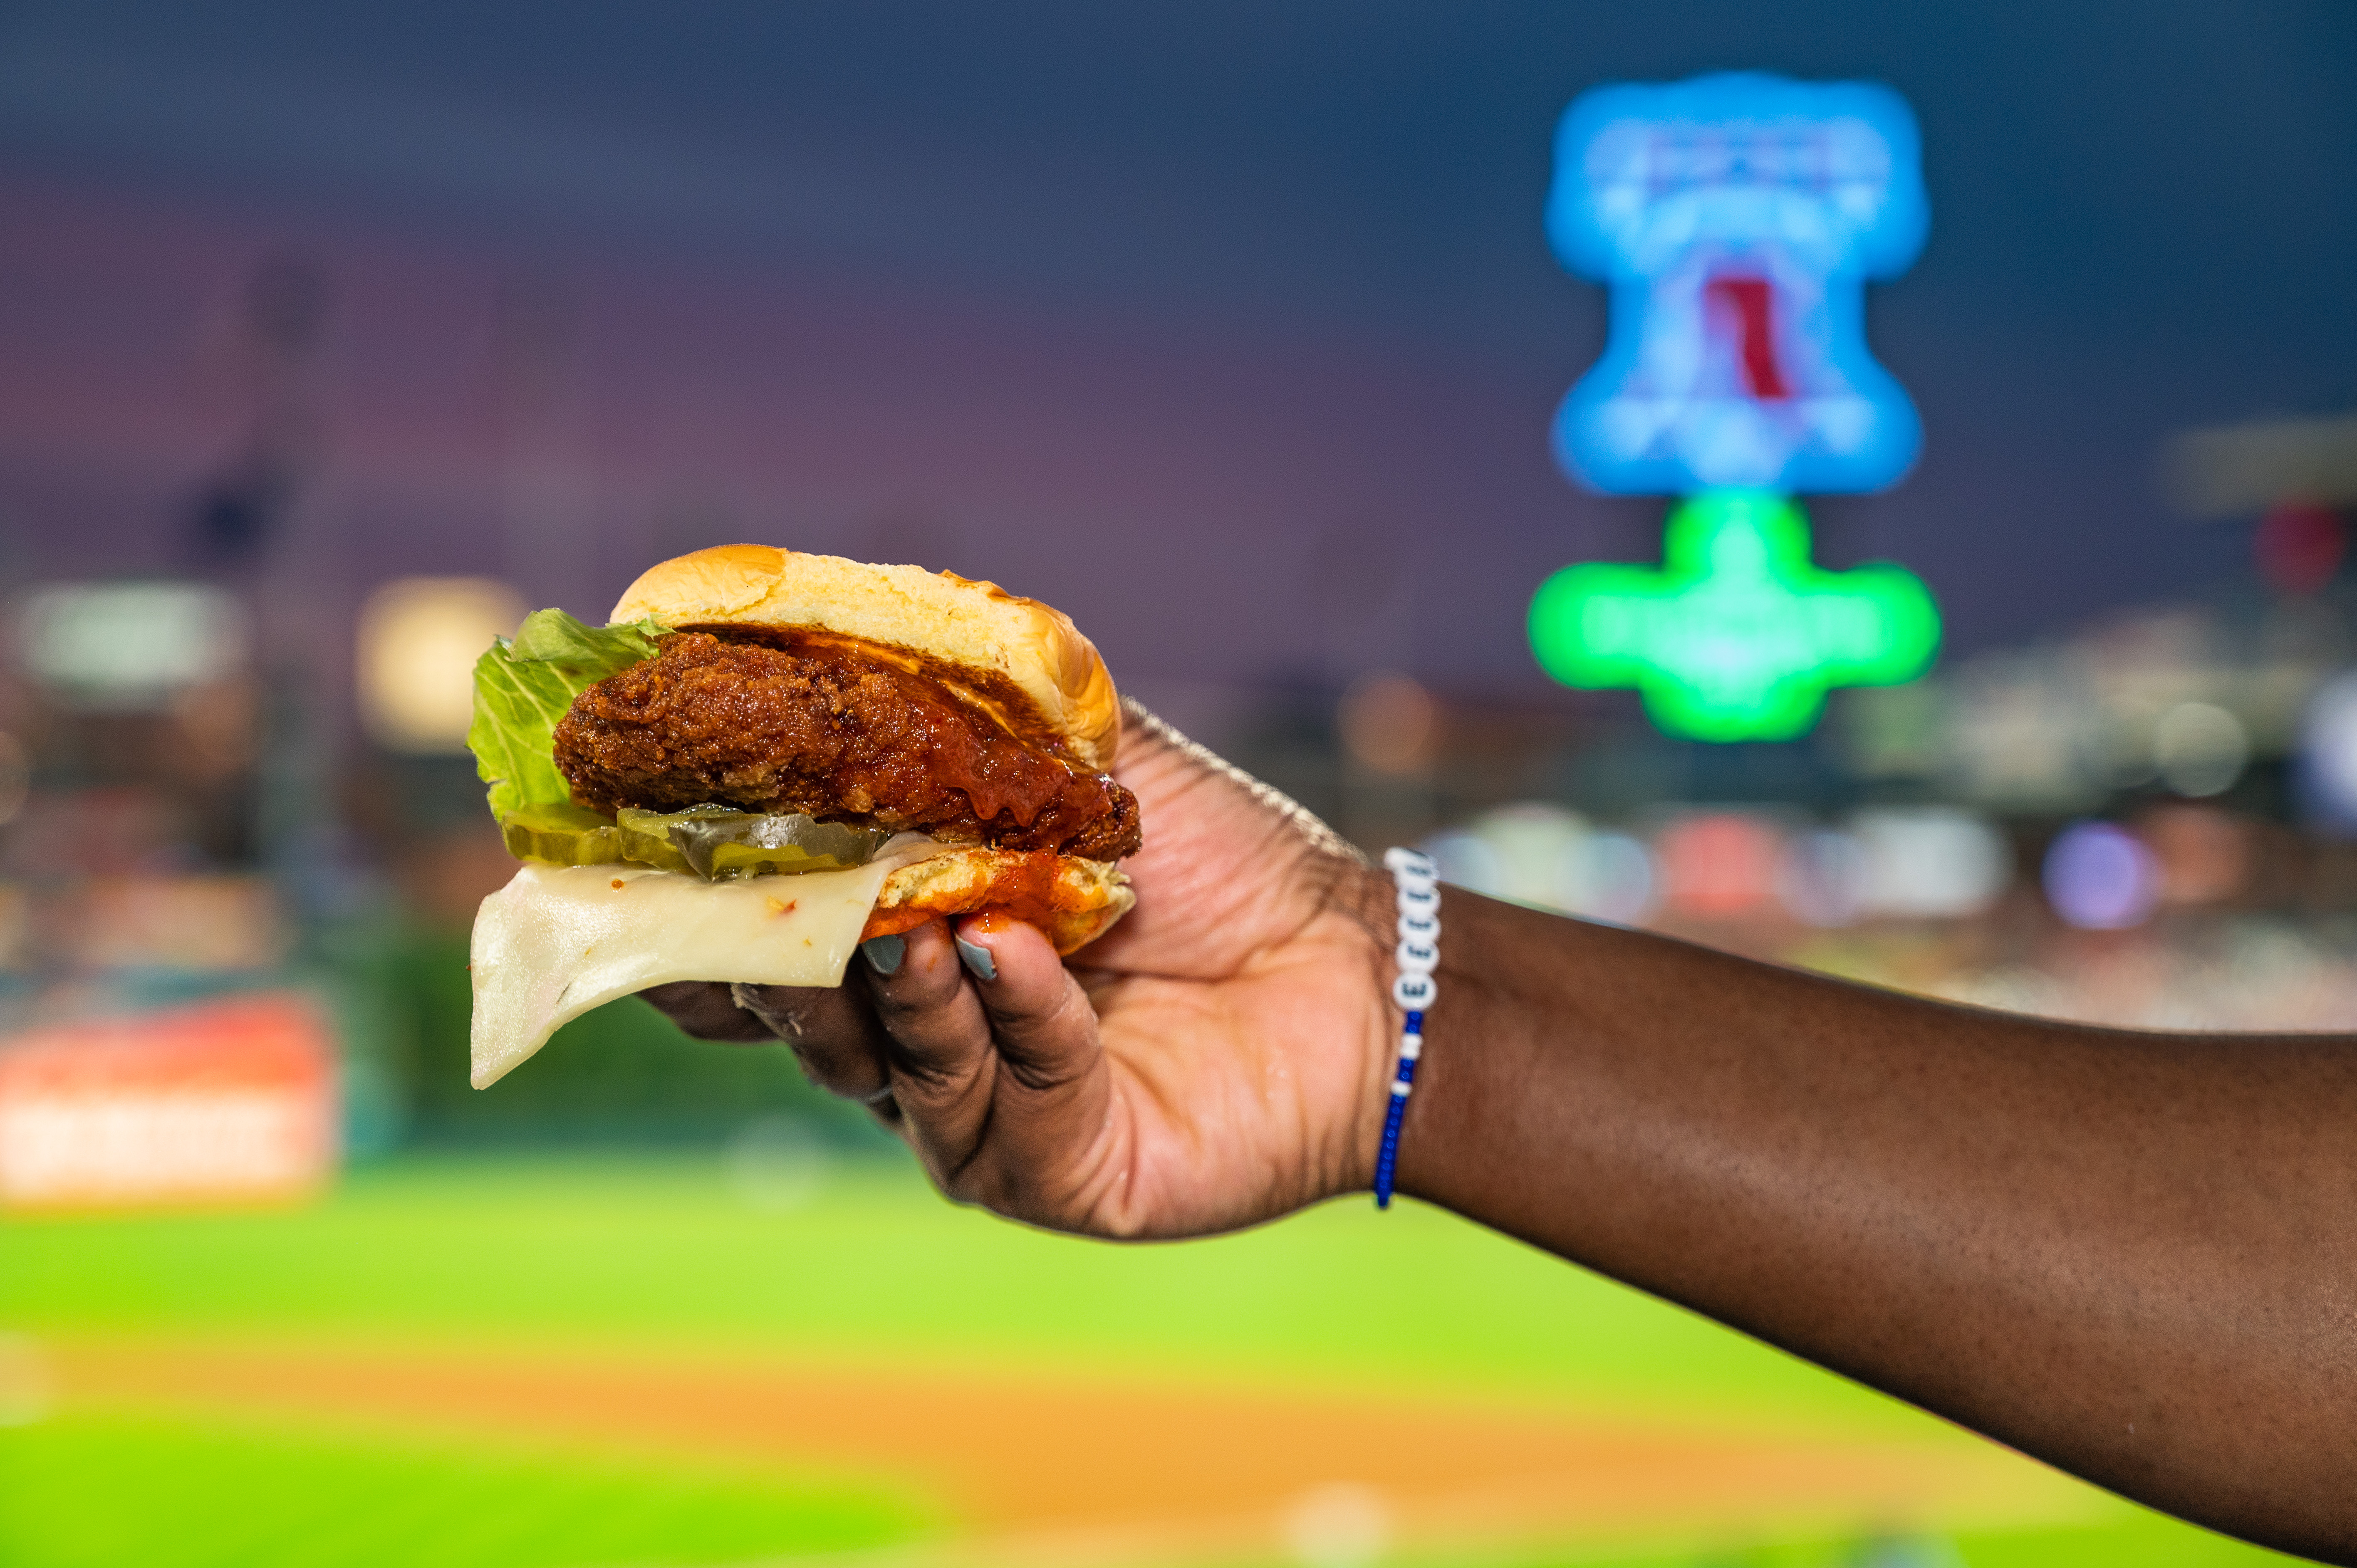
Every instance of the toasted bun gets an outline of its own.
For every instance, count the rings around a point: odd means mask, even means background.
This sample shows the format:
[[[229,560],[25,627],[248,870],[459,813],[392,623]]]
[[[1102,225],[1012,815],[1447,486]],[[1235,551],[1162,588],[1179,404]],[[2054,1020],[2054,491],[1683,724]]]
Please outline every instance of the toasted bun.
[[[1040,929],[1060,954],[1069,954],[1100,936],[1134,906],[1135,898],[1126,877],[1109,863],[1051,854],[971,847],[950,851],[898,869],[886,879],[860,940],[908,931],[935,918],[996,908]]]
[[[612,613],[615,623],[649,618],[667,627],[726,624],[814,628],[913,652],[930,660],[1013,685],[1079,763],[1100,771],[1111,768],[1120,731],[1119,701],[1108,671],[1093,646],[1063,614],[1038,601],[1009,594],[995,585],[911,565],[877,565],[763,545],[737,544],[705,549],[651,567],[625,592]]]

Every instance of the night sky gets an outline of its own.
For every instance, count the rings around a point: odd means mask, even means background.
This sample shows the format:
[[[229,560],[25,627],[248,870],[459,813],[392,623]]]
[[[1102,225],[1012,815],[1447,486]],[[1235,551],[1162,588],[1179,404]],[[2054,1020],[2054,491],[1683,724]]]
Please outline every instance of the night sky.
[[[1539,228],[1554,118],[1586,86],[1737,68],[1886,81],[1911,100],[1922,126],[1932,238],[1912,272],[1870,297],[1870,339],[1924,416],[1925,456],[1890,493],[1814,504],[1822,559],[1899,558],[1932,583],[1961,650],[2052,634],[2105,608],[2197,592],[2246,571],[2248,525],[2175,520],[2153,478],[2160,443],[2186,426],[2357,404],[2357,10],[2340,0],[2269,4],[1675,5],[402,5],[17,4],[0,23],[0,512],[19,574],[159,567],[175,559],[191,491],[233,444],[236,414],[185,390],[255,258],[294,248],[325,270],[334,323],[319,372],[334,436],[283,567],[345,601],[389,572],[500,571],[587,610],[658,553],[736,533],[823,549],[909,553],[1054,599],[1146,678],[1247,682],[1394,663],[1468,692],[1543,693],[1520,637],[1522,605],[1546,570],[1581,556],[1652,557],[1663,505],[1578,492],[1548,462],[1547,418],[1601,342],[1603,295],[1555,263]],[[578,549],[554,565],[514,542],[515,436],[490,414],[486,347],[522,278],[550,290],[578,322],[546,450],[580,516]]]

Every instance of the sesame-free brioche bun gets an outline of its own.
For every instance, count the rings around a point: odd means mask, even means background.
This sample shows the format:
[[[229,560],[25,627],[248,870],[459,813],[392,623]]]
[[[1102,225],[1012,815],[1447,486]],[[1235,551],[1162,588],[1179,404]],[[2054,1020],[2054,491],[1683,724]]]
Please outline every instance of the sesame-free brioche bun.
[[[615,605],[612,622],[651,619],[668,628],[731,625],[811,628],[910,652],[950,671],[939,671],[988,708],[1004,706],[993,686],[1012,685],[1077,762],[1100,772],[1112,767],[1120,730],[1119,700],[1109,672],[1093,646],[1061,612],[1038,601],[1007,593],[995,584],[909,565],[879,565],[764,545],[737,544],[709,548],[661,563],[643,573]],[[1023,716],[999,713],[999,719],[1020,730]],[[959,670],[979,675],[980,682],[957,682]]]
[[[1110,863],[1039,852],[1015,852],[975,846],[957,849],[899,868],[885,880],[860,940],[901,933],[936,918],[996,908],[1044,931],[1060,955],[1069,955],[1103,933],[1136,903],[1127,878]]]

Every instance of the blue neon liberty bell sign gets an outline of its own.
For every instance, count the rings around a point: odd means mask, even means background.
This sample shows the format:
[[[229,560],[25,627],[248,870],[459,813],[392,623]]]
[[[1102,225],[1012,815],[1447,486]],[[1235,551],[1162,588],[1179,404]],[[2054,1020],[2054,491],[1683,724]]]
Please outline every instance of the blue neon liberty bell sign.
[[[1755,74],[1722,74],[1667,86],[1617,86],[1584,93],[1561,119],[1545,220],[1550,242],[1567,266],[1611,289],[1610,332],[1605,354],[1563,402],[1555,424],[1555,453],[1568,472],[1609,493],[1678,494],[1718,486],[1826,493],[1880,489],[1901,478],[1920,447],[1920,424],[1905,391],[1870,355],[1863,328],[1865,283],[1903,273],[1921,248],[1928,220],[1913,117],[1899,95],[1871,83],[1810,84]]]
[[[1921,446],[1921,428],[1911,400],[1868,350],[1864,329],[1865,285],[1904,271],[1922,247],[1928,220],[1913,115],[1897,93],[1870,83],[1805,83],[1758,73],[1722,73],[1673,84],[1608,86],[1581,95],[1560,121],[1545,220],[1549,240],[1568,268],[1609,288],[1610,323],[1605,353],[1561,401],[1551,433],[1556,460],[1575,480],[1604,493],[1686,496],[1685,529],[1709,529],[1734,559],[1798,552],[1785,583],[1742,618],[1700,613],[1731,596],[1705,573],[1659,584],[1632,582],[1630,568],[1576,564],[1550,578],[1532,605],[1533,650],[1549,673],[1572,685],[1637,685],[1662,728],[1711,740],[1789,738],[1813,725],[1829,686],[1908,680],[1926,667],[1937,645],[1938,616],[1920,581],[1889,565],[1853,585],[1805,565],[1808,535],[1796,494],[1880,490],[1903,478]],[[1677,587],[1681,612],[1632,618],[1631,603]],[[1891,607],[1872,627],[1851,627],[1869,598]],[[1738,695],[1771,690],[1788,694],[1773,704]],[[1818,657],[1838,642],[1844,658]]]

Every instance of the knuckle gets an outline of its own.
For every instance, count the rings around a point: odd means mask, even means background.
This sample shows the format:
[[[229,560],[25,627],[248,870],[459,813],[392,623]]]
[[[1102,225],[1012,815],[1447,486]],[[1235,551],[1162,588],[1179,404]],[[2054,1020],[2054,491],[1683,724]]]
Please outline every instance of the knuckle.
[[[890,1047],[893,1062],[930,1084],[952,1082],[971,1075],[976,1063],[987,1056],[992,1042],[988,1021],[969,997],[952,986],[948,995],[926,1004],[900,998],[877,1006],[877,1021]]]
[[[1088,1039],[1095,1025],[1095,1013],[1077,986],[1066,985],[1048,1005],[1035,1010],[994,1014],[992,1022],[1003,1053],[1027,1088],[1050,1087],[1077,1074],[1076,1048]]]
[[[892,1068],[896,1098],[903,1103],[904,1109],[913,1105],[930,1109],[944,1101],[953,1101],[980,1077],[981,1063],[972,1056],[912,1049],[904,1044],[893,1053]]]

